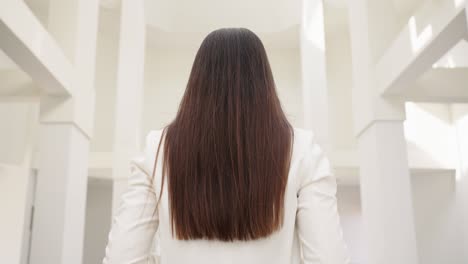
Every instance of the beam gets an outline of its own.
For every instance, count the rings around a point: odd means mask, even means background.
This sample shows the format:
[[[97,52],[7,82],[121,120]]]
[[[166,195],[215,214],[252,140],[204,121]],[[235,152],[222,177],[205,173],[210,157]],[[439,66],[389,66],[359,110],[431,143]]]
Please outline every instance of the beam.
[[[23,1],[3,1],[0,8],[0,48],[22,69],[39,85],[45,94],[58,95],[70,95],[71,91],[72,73],[72,66],[67,59],[55,41],[49,33],[26,5]]]
[[[403,96],[405,100],[420,102],[454,103],[459,103],[468,102],[468,68],[433,68],[426,72],[415,82],[405,87],[399,96]]]
[[[380,93],[387,95],[402,93],[404,89],[408,88],[408,84],[413,81],[430,68],[433,64],[453,47],[462,39],[466,37],[468,30],[466,15],[466,7],[464,1],[445,0],[441,3],[427,2],[416,14],[409,19],[408,23],[379,60],[376,65],[375,73],[377,85]]]

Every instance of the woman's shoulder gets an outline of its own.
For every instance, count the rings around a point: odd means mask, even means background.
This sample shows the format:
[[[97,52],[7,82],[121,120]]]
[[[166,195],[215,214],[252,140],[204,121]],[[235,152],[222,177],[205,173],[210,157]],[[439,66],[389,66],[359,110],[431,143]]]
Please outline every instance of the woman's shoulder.
[[[314,136],[313,132],[310,130],[305,129],[296,127],[293,127],[295,140],[297,140],[301,143],[311,142],[313,140]]]
[[[164,128],[160,129],[151,130],[147,133],[145,141],[145,152],[146,152],[152,155],[155,154],[161,140],[162,135],[163,137]],[[161,142],[161,150],[162,148],[164,143],[165,142]]]
[[[312,145],[316,144],[315,141],[314,133],[310,130],[305,129],[301,128],[293,127],[294,133],[293,155],[297,158],[299,158],[303,156],[307,149],[311,147]]]
[[[162,133],[162,129],[158,130],[150,130],[146,135],[145,139],[143,149],[138,156],[134,157],[131,162],[135,163],[141,167],[147,174],[152,173],[153,168],[157,150]]]
[[[310,180],[314,180],[331,175],[332,171],[329,160],[321,146],[315,137],[313,131],[298,128],[294,128],[295,134],[295,140],[294,147],[298,149],[296,149],[297,155],[294,161],[299,164],[298,173],[297,171],[299,182],[303,183],[305,181]]]
[[[163,129],[157,129],[155,130],[151,130],[147,133],[146,138],[146,145],[144,146],[152,146],[159,143],[159,140],[162,135]]]

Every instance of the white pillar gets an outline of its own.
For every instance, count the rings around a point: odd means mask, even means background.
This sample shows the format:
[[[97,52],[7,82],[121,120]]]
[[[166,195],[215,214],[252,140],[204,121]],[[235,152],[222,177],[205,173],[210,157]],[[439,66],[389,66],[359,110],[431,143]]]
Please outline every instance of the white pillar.
[[[329,137],[328,110],[328,94],[326,80],[325,41],[324,22],[324,12],[322,0],[303,0],[302,5],[302,16],[300,41],[302,78],[304,128],[313,130],[318,141],[325,150],[329,150],[330,146]]]
[[[92,0],[51,0],[49,14],[49,30],[70,61],[73,67],[73,73],[71,85],[71,94],[68,98],[48,96],[41,98],[41,103],[39,149],[40,154],[38,170],[35,211],[32,237],[30,263],[35,264],[47,263],[52,264],[82,264],[86,199],[87,187],[89,146],[94,116],[94,66],[99,2]]]
[[[376,121],[367,128],[358,138],[358,151],[360,166],[360,179],[363,219],[368,246],[368,263],[375,263],[388,264],[392,263],[417,264],[418,262],[414,222],[409,169],[407,163],[406,144],[403,133],[403,125],[401,121]]]
[[[396,30],[391,2],[384,0],[356,0],[349,8],[353,71],[353,86],[352,90],[353,102],[354,127],[358,143],[363,220],[368,249],[368,263],[391,264],[418,264],[418,255],[414,223],[412,198],[406,146],[403,130],[404,110],[403,103],[389,100],[381,97],[377,90],[374,73],[376,61],[385,50],[385,46],[391,41]]]
[[[468,248],[468,177],[468,111],[468,107],[465,103],[465,105],[452,105],[452,116],[455,120],[455,127],[457,135],[457,142],[459,149],[458,157],[460,161],[459,168],[457,174],[458,178],[457,186],[457,190],[462,199],[461,203],[463,210],[463,236],[464,248]],[[467,27],[468,29],[468,1],[466,1],[465,6],[465,14]],[[468,252],[465,251],[464,259],[468,259]],[[465,40],[468,40],[468,31],[465,35]]]
[[[141,125],[143,98],[144,82],[145,41],[146,25],[144,17],[144,0],[122,0],[121,7],[120,42],[116,101],[115,128],[113,152],[113,178],[115,179],[114,190],[114,205],[119,203],[121,193],[124,189],[125,184],[120,181],[128,179],[129,174],[129,160],[141,150]]]
[[[48,263],[55,264],[63,263],[82,264],[82,257],[84,233],[84,228],[88,165],[89,138],[73,125],[67,124],[50,123],[45,125],[41,125],[40,134],[40,151],[39,170],[35,206],[35,211],[30,260],[32,264]]]
[[[459,207],[462,211],[463,221],[462,219],[463,227],[464,248],[468,248],[468,177],[468,104],[454,104],[452,107],[452,115],[455,127],[457,138],[459,165],[456,176],[456,186],[457,200],[459,200]],[[465,252],[465,255],[463,259],[468,259],[468,252]]]

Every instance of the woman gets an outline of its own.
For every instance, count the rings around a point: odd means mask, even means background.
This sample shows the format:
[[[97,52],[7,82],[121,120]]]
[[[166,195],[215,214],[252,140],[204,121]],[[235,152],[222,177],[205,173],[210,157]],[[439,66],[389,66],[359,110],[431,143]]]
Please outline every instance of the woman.
[[[292,127],[282,110],[265,50],[259,38],[248,29],[221,29],[213,32],[205,38],[196,56],[185,93],[175,119],[161,131],[153,131],[148,135],[144,155],[132,160],[128,189],[116,214],[109,237],[104,264],[126,263],[201,264],[235,263],[244,264],[296,264],[343,264],[349,262],[338,217],[335,197],[336,183],[331,173],[329,163],[310,132]],[[158,229],[159,235],[160,258],[152,255],[152,242]]]

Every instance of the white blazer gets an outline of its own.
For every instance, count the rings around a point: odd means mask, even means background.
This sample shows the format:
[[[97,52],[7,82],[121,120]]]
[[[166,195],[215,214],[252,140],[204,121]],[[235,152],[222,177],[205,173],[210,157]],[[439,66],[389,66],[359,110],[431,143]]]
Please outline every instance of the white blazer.
[[[281,229],[264,239],[244,242],[228,242],[201,240],[183,241],[175,239],[171,234],[167,189],[164,187],[161,203],[155,212],[154,210],[159,194],[161,179],[161,159],[159,157],[153,186],[150,181],[156,150],[162,131],[153,131],[148,134],[145,153],[131,161],[128,188],[114,217],[103,264],[134,264],[139,263],[186,264],[219,264],[223,263],[242,264],[342,264],[349,263],[348,253],[344,241],[337,211],[336,195],[336,182],[331,170],[329,162],[316,142],[311,132],[295,128],[293,152],[284,201],[285,207],[284,224]],[[158,230],[158,237],[156,244],[152,243]]]

